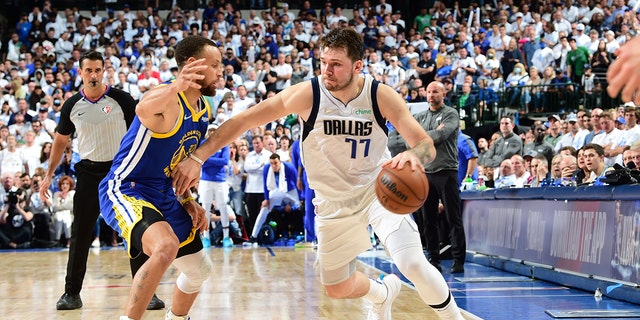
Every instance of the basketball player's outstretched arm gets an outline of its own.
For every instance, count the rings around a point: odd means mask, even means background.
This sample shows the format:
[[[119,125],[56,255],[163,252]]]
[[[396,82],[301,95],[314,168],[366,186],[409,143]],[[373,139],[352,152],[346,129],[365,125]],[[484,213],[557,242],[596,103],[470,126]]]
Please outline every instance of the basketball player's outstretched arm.
[[[202,80],[205,76],[199,73],[208,67],[205,63],[206,59],[198,59],[190,58],[185,65],[180,71],[175,81],[166,85],[159,86],[147,92],[138,104],[136,108],[136,114],[143,125],[151,131],[159,133],[165,133],[173,129],[180,114],[181,110],[178,98],[178,93],[187,91],[189,89],[199,90],[202,86],[196,82]]]
[[[406,102],[389,86],[382,85],[378,87],[378,102],[382,115],[389,120],[411,148],[404,152],[400,153],[384,165],[390,165],[393,167],[403,168],[405,162],[409,161],[413,170],[424,170],[424,165],[434,160],[436,153],[433,140],[429,136],[422,127],[415,119],[410,112]]]
[[[610,66],[607,72],[608,86],[607,90],[610,96],[615,98],[618,94],[622,93],[622,101],[625,102],[633,101],[636,105],[640,105],[640,72],[637,71],[640,66],[640,38],[636,37],[620,47],[616,52],[617,57]]]
[[[252,128],[260,126],[290,114],[295,113],[306,120],[310,112],[313,99],[313,95],[310,81],[306,81],[290,87],[250,108],[225,121],[209,138],[194,151],[193,155],[200,159],[207,159],[218,150],[236,139],[243,133]],[[177,194],[182,194],[190,187],[194,186],[199,178],[201,168],[199,164],[190,158],[186,158],[175,167],[172,174],[173,184]]]

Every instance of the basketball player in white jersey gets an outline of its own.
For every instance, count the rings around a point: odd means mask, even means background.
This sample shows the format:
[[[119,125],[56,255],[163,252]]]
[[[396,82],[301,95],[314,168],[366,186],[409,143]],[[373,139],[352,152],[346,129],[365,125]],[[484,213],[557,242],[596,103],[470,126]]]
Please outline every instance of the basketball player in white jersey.
[[[387,276],[381,281],[370,279],[356,269],[356,257],[371,246],[367,226],[371,225],[401,272],[414,284],[423,300],[443,319],[463,319],[442,275],[425,259],[416,225],[409,215],[396,215],[384,209],[375,196],[374,181],[382,166],[401,167],[408,164],[414,170],[424,170],[423,164],[431,162],[436,157],[433,141],[411,115],[404,101],[391,87],[377,83],[369,75],[362,76],[364,49],[362,37],[356,31],[347,28],[333,30],[319,40],[321,51],[321,76],[295,85],[228,120],[203,144],[193,153],[197,158],[205,159],[252,127],[259,126],[292,113],[298,114],[303,121],[303,131],[301,139],[303,161],[307,171],[310,187],[315,190],[316,221],[318,244],[318,257],[320,277],[329,297],[347,299],[363,297],[373,303],[368,319],[391,319],[391,304],[401,290],[401,282],[396,275]],[[176,192],[181,193],[197,182],[200,172],[200,164],[192,159],[181,162],[174,170],[173,181]],[[390,121],[412,148],[391,158],[387,145],[386,120]]]

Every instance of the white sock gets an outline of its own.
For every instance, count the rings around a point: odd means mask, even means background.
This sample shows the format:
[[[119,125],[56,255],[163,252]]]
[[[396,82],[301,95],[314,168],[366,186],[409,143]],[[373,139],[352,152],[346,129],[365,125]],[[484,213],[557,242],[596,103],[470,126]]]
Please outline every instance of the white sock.
[[[223,238],[229,238],[229,227],[227,224],[226,228],[224,225],[223,228]]]
[[[388,294],[388,290],[386,286],[380,281],[369,278],[370,288],[363,298],[364,298],[374,303],[383,303],[386,299]]]
[[[440,319],[464,320],[458,307],[452,295],[450,294],[448,299],[441,305],[435,306],[431,306],[433,310],[437,313]]]
[[[171,310],[172,309],[168,309],[165,318],[165,320],[188,320],[190,319],[188,315],[180,316],[175,315]]]

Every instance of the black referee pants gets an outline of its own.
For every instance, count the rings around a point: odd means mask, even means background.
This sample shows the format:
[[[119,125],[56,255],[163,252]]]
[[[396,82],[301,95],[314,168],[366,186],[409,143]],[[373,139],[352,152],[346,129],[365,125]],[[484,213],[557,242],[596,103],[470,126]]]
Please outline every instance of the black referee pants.
[[[421,229],[421,234],[424,235],[427,241],[427,249],[430,259],[436,261],[440,262],[440,250],[439,245],[440,233],[444,233],[449,236],[451,243],[451,253],[454,260],[460,263],[464,263],[466,254],[466,240],[462,221],[461,202],[458,178],[458,174],[456,170],[444,170],[439,172],[427,174],[429,185],[429,194],[427,199],[421,210],[423,225]],[[438,205],[441,200],[444,207],[444,214],[450,230],[439,230],[438,225]]]

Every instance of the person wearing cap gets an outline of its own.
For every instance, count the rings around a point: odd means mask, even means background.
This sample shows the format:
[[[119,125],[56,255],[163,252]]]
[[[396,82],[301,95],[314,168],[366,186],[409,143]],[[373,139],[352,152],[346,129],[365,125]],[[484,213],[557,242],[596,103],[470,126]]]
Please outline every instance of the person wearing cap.
[[[564,133],[554,148],[555,152],[558,153],[561,148],[568,146],[572,146],[577,150],[581,148],[585,144],[584,140],[589,131],[585,130],[581,130],[576,114],[570,113],[565,120],[568,127],[568,131],[565,135]]]
[[[575,89],[574,85],[572,81],[569,77],[565,75],[563,70],[560,68],[556,68],[555,73],[556,77],[550,80],[551,85],[547,89],[547,106],[546,111],[551,112],[556,112],[560,111],[562,103],[570,103],[576,101],[574,93]]]
[[[390,65],[385,69],[384,76],[384,83],[390,86],[395,90],[397,90],[406,83],[405,70],[401,67],[397,56],[391,56],[389,62],[390,60]]]
[[[604,37],[606,41],[606,49],[610,54],[614,54],[620,46],[620,44],[615,38],[615,32],[611,30],[609,30],[604,33]]]
[[[581,23],[577,23],[575,28],[575,32],[572,34],[572,38],[576,40],[577,45],[580,46],[587,48],[590,45],[591,41],[590,37],[586,34],[585,29],[586,31],[585,25]]]
[[[567,74],[570,78],[573,83],[577,84],[581,83],[581,78],[584,72],[584,65],[589,64],[590,60],[590,53],[587,48],[578,45],[575,38],[570,38],[569,43],[571,50],[567,54],[566,60],[567,68]]]
[[[532,128],[534,139],[533,141],[524,145],[523,150],[523,154],[540,155],[544,156],[547,164],[551,162],[554,152],[553,146],[545,140],[547,129],[543,124],[538,124]]]

